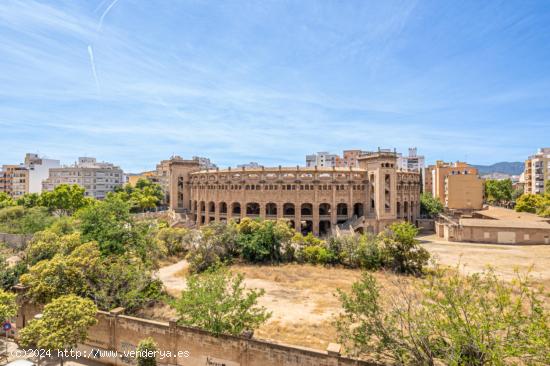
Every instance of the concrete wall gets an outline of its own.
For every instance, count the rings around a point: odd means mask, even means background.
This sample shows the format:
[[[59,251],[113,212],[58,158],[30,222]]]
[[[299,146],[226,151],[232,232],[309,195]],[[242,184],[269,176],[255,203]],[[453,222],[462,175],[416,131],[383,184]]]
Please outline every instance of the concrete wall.
[[[424,231],[434,231],[436,230],[435,226],[435,222],[434,219],[417,219],[416,222],[416,226],[420,229]]]
[[[21,250],[25,248],[28,242],[32,239],[33,235],[12,234],[4,233],[0,233],[0,243],[4,243],[9,247],[16,250]]]
[[[136,360],[128,355],[124,355],[124,351],[134,351],[141,340],[151,336],[158,345],[158,349],[168,356],[168,351],[172,357],[157,358],[160,365],[199,366],[207,365],[228,366],[364,366],[377,364],[341,357],[335,344],[326,351],[322,351],[278,344],[267,341],[234,336],[215,336],[208,332],[190,327],[179,326],[174,322],[165,322],[149,320],[122,315],[122,309],[115,309],[110,312],[97,312],[98,324],[90,328],[87,341],[77,349],[91,353],[95,350],[99,350],[102,357],[93,359],[108,365],[134,365]],[[20,329],[41,310],[32,304],[21,303],[16,326]],[[103,351],[118,351],[118,357],[108,356]]]
[[[435,223],[436,235],[444,240],[492,244],[550,244],[550,232],[546,229],[518,228],[502,228],[490,227],[468,226],[445,223]]]
[[[457,240],[462,241],[484,243],[509,244],[550,244],[550,234],[549,230],[541,229],[515,228],[474,227],[470,226],[462,226],[460,229],[460,234]]]
[[[461,174],[459,175],[449,175],[446,179],[446,197],[445,204],[448,209],[461,209],[478,210],[483,207],[483,182],[477,175],[467,174]]]

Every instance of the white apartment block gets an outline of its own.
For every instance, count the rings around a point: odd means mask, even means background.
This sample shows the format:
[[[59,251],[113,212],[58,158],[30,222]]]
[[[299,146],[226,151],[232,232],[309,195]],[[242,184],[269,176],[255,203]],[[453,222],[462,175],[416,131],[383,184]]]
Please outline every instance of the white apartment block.
[[[125,179],[122,169],[110,163],[102,162],[98,163],[95,158],[85,157],[79,157],[78,162],[71,166],[50,169],[48,179],[43,182],[43,191],[51,191],[61,184],[78,184],[84,188],[86,196],[98,199],[102,199],[106,197],[107,193],[114,191],[115,188],[123,185]]]
[[[55,168],[61,167],[59,160],[41,158],[36,154],[27,153],[25,157],[24,165],[28,170],[28,193],[39,193],[42,191],[43,181],[49,177],[49,170]]]
[[[333,167],[337,166],[338,162],[339,162],[340,158],[337,154],[331,154],[327,152],[317,152],[316,154],[306,155],[306,167]]]
[[[550,178],[550,148],[540,148],[535,155],[530,156],[528,160],[525,161],[524,177],[525,183],[524,187],[525,193],[538,194],[543,194]]]
[[[421,155],[417,155],[417,148],[416,147],[412,148],[409,148],[409,156],[403,156],[402,154],[398,154],[397,164],[398,168],[404,171],[417,172],[422,172],[425,166],[425,157]]]

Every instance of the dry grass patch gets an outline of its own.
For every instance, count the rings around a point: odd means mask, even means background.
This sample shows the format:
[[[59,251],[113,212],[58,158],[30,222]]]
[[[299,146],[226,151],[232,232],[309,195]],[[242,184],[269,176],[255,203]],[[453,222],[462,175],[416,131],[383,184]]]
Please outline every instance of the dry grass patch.
[[[341,309],[340,301],[335,295],[337,288],[349,292],[353,284],[361,278],[361,271],[337,267],[327,267],[302,264],[288,264],[269,266],[243,265],[241,264],[230,267],[234,272],[244,274],[246,287],[265,290],[265,294],[260,300],[260,304],[269,309],[273,314],[272,318],[255,332],[256,336],[284,343],[325,350],[329,343],[337,341],[337,334],[332,322]],[[393,284],[397,281],[404,281],[408,284],[418,280],[410,277],[402,277],[389,272],[374,272],[385,298],[393,298],[398,295],[398,289]]]

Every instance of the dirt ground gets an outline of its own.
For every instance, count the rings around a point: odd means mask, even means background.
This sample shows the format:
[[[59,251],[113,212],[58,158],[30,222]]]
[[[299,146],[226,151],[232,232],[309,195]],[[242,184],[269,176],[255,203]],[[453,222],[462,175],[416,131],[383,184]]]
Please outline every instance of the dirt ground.
[[[360,270],[295,264],[287,264],[275,266],[236,265],[231,270],[245,275],[245,284],[248,288],[265,289],[265,295],[260,299],[260,303],[272,312],[272,318],[255,332],[256,337],[284,343],[325,350],[330,342],[337,342],[337,337],[332,322],[340,310],[339,300],[335,295],[337,288],[348,292],[361,275]],[[429,250],[441,265],[453,267],[459,266],[461,271],[468,273],[483,271],[490,265],[503,278],[509,280],[515,277],[515,268],[524,273],[530,269],[533,279],[542,284],[550,291],[550,246],[529,246],[493,245],[444,242],[431,235],[419,237],[422,246]],[[181,261],[160,269],[158,276],[165,284],[170,294],[176,296],[185,288],[186,262]],[[381,287],[383,298],[391,299],[399,296],[393,283],[403,278],[391,273],[378,272],[374,273]],[[175,316],[169,307],[150,309],[152,318]],[[420,281],[409,277],[407,281]]]
[[[550,245],[506,245],[448,242],[440,239],[433,235],[425,235],[420,237],[421,245],[429,251],[439,264],[452,267],[459,266],[460,270],[466,273],[480,272],[491,266],[503,279],[510,280],[516,277],[516,270],[523,274],[530,271],[533,281],[543,285],[550,291]]]

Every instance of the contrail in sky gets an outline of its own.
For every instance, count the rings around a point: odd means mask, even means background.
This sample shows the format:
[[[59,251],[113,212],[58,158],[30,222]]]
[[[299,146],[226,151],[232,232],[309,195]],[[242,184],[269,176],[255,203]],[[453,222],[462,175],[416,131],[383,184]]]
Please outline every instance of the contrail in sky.
[[[114,0],[106,9],[101,16],[99,22],[97,30],[101,30],[101,29],[104,19],[111,9],[118,1],[119,0]]]
[[[94,58],[93,50],[91,45],[88,45],[88,53],[89,55],[92,72],[95,82],[98,93],[100,93],[100,86],[99,81],[96,70]]]

